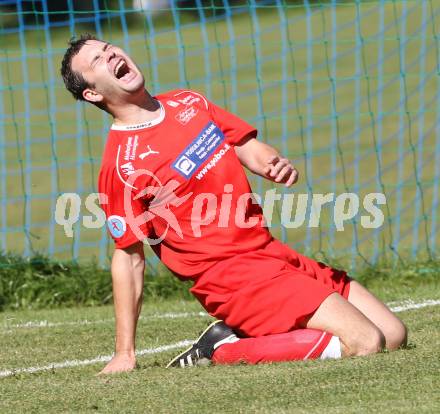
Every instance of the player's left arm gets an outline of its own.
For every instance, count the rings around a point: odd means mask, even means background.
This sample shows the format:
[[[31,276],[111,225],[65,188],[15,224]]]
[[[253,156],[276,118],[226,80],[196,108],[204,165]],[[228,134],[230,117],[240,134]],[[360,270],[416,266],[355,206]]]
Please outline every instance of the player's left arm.
[[[289,187],[298,181],[298,171],[287,158],[281,156],[275,148],[256,139],[251,134],[242,139],[239,143],[235,145],[235,151],[241,163],[252,172],[277,183],[282,183]]]

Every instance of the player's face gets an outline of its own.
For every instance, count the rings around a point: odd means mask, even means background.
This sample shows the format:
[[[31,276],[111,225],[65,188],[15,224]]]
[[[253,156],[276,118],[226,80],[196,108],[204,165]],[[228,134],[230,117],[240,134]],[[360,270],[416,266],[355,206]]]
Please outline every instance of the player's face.
[[[119,101],[123,95],[132,93],[144,88],[144,78],[140,70],[128,55],[121,49],[111,44],[95,40],[89,40],[83,46],[78,53],[72,60],[72,69],[82,74],[89,83],[94,85],[93,90],[87,88],[84,92],[83,95],[86,100],[98,102],[103,100],[108,102]]]

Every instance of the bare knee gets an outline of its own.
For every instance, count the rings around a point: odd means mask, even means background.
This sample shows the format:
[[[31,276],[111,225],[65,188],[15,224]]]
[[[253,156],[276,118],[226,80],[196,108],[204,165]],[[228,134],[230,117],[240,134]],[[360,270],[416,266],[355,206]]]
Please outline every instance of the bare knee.
[[[381,330],[358,309],[338,294],[335,293],[328,296],[307,322],[306,327],[309,328],[327,331],[340,338],[342,345],[343,354],[347,356],[367,355],[379,352],[385,347],[385,337]]]
[[[344,345],[345,345],[344,354],[347,356],[361,356],[368,355],[380,352],[384,349],[386,341],[384,335],[377,327],[373,326],[369,326],[368,328],[362,330],[362,332],[355,334],[351,337],[345,340]]]
[[[407,340],[408,332],[407,328],[402,321],[396,318],[396,321],[388,329],[385,335],[386,341],[386,348],[389,350],[394,350],[398,349],[407,345]]]
[[[403,323],[385,305],[370,292],[358,283],[355,280],[350,283],[350,288],[349,301],[363,313],[374,325],[378,327],[385,337],[386,343],[385,345],[388,350],[394,350],[406,345],[407,341],[407,329]]]

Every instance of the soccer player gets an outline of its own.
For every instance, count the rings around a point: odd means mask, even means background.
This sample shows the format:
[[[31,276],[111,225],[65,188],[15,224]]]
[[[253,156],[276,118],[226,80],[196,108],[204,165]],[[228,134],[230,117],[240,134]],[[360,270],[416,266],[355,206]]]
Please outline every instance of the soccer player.
[[[99,179],[100,203],[107,217],[109,231],[115,242],[111,268],[116,322],[116,354],[101,372],[108,373],[132,370],[135,366],[135,333],[141,308],[144,271],[144,241],[148,242],[165,265],[179,278],[194,281],[191,291],[210,315],[219,320],[210,326],[193,346],[176,357],[168,366],[183,366],[197,364],[204,358],[219,363],[281,361],[311,358],[368,355],[386,349],[396,349],[406,343],[407,332],[403,323],[381,302],[345,273],[303,256],[272,237],[264,223],[261,208],[252,196],[243,166],[253,173],[290,188],[297,180],[299,174],[292,164],[272,147],[256,139],[257,131],[245,121],[217,106],[195,90],[175,90],[152,97],[145,88],[143,75],[131,58],[117,46],[84,34],[78,40],[71,40],[63,59],[61,71],[66,86],[76,99],[84,100],[111,114],[113,121],[103,155]]]

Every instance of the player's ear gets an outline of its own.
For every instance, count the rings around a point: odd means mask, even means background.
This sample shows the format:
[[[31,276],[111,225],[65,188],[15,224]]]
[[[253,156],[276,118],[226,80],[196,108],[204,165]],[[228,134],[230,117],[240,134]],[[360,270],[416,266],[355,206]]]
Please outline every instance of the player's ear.
[[[103,98],[103,96],[97,92],[89,88],[86,88],[82,93],[84,99],[92,103],[97,103],[102,102]]]

